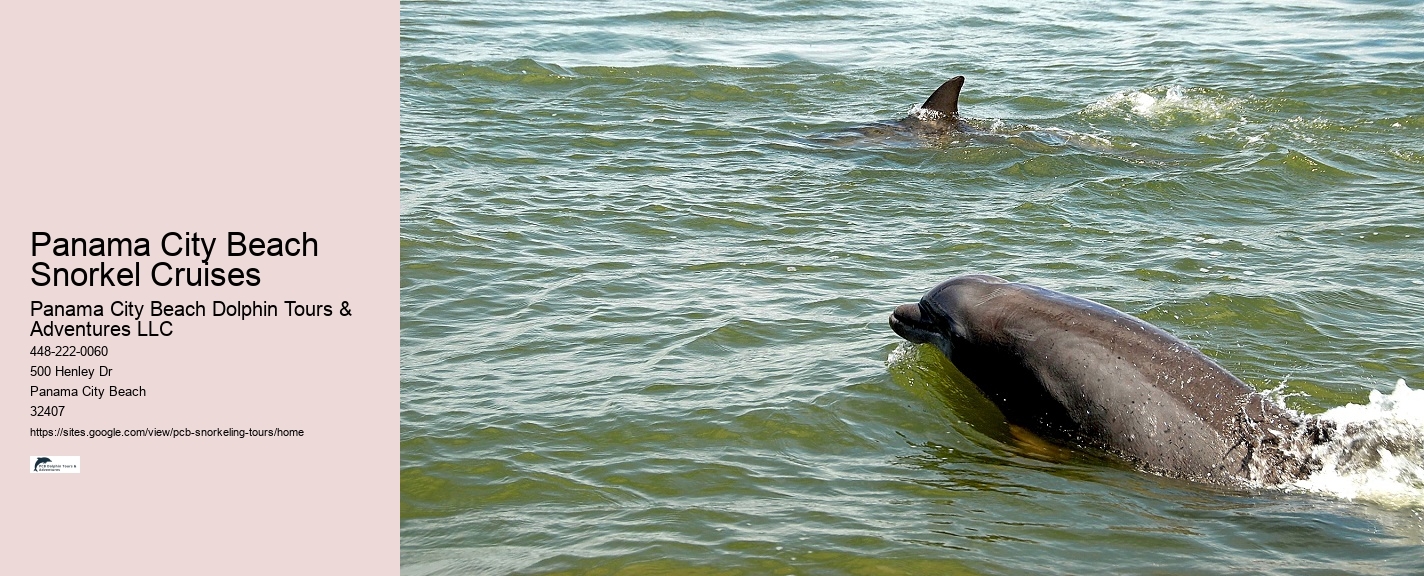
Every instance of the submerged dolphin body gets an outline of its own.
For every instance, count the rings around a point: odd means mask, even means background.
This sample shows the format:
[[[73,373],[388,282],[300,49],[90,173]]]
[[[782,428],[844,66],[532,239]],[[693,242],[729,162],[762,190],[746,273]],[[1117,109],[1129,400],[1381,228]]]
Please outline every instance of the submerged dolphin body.
[[[1314,419],[1301,418],[1270,401],[1187,344],[1154,326],[1104,305],[1035,286],[1008,282],[986,274],[955,277],[932,289],[917,303],[898,306],[889,319],[893,331],[913,343],[932,343],[1002,411],[1006,419],[1047,437],[1109,452],[1159,474],[1226,485],[1275,485],[1303,478],[1321,467],[1305,448],[1328,439],[1333,429]]]

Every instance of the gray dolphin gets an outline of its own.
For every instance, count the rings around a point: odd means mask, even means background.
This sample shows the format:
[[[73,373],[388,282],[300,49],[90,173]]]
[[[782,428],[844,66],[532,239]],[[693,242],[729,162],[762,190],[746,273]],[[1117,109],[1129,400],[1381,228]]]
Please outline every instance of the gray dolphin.
[[[950,79],[940,85],[926,100],[920,107],[912,111],[910,115],[900,121],[901,124],[915,130],[932,131],[964,131],[965,126],[961,125],[958,107],[959,96],[966,78],[961,75]]]
[[[1158,474],[1226,485],[1275,485],[1305,477],[1321,467],[1304,448],[1327,440],[1334,429],[1312,418],[1300,417],[1270,401],[1192,347],[1149,323],[1097,303],[1028,284],[1012,283],[986,274],[952,278],[929,291],[918,303],[897,306],[889,320],[891,328],[909,342],[933,344],[1001,410],[1007,420],[1047,437],[1113,453]]]
[[[909,135],[921,138],[936,139],[955,133],[971,133],[975,132],[969,124],[960,119],[958,107],[959,95],[965,81],[965,76],[957,76],[944,82],[919,106],[911,110],[907,116],[899,120],[891,122],[879,122],[853,129],[860,137],[870,137],[877,140]]]

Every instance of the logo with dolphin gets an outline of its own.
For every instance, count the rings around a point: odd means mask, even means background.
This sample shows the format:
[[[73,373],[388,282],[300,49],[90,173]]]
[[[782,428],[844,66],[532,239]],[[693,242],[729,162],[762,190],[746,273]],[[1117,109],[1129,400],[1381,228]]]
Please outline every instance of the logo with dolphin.
[[[31,467],[31,473],[80,473],[80,456],[31,456],[29,460]]]

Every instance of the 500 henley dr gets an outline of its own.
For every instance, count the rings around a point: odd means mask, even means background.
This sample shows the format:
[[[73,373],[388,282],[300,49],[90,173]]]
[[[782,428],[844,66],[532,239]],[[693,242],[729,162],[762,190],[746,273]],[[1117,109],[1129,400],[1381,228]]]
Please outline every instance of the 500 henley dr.
[[[260,282],[260,269],[253,267],[207,267],[218,242],[218,238],[204,238],[195,233],[168,232],[161,237],[159,247],[163,254],[172,257],[184,256],[200,259],[202,266],[177,266],[165,261],[152,264],[149,276],[155,286],[257,286]],[[43,250],[56,257],[150,257],[150,241],[146,237],[130,238],[54,238],[47,232],[32,232],[32,257]],[[141,263],[136,261],[132,266],[113,266],[101,261],[97,267],[52,267],[48,262],[38,261],[32,267],[32,283],[37,286],[141,286]],[[318,255],[317,240],[303,232],[300,237],[249,238],[240,232],[227,232],[227,257],[314,257]]]

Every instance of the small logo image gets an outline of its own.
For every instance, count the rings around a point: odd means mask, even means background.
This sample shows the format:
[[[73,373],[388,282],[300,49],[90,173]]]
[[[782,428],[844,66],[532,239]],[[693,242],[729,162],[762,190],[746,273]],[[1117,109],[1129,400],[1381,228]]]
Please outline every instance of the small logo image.
[[[80,456],[31,456],[29,459],[31,469],[31,473],[80,473]]]

